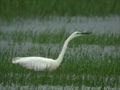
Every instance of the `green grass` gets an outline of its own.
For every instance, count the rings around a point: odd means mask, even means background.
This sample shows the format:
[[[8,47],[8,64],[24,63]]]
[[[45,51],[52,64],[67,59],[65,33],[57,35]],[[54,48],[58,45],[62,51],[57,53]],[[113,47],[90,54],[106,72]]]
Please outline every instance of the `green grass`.
[[[32,1],[32,0],[15,0],[9,1],[11,0],[1,0],[0,3],[0,17],[8,18],[15,17],[42,17],[54,15],[61,16],[75,16],[79,15],[86,16],[103,16],[116,15],[120,15],[120,4],[119,6],[120,0],[88,0],[69,0],[71,1],[67,0],[36,0]]]
[[[58,69],[52,72],[33,72],[35,71],[25,69],[20,66],[11,64],[11,62],[7,60],[4,59],[4,61],[0,62],[0,83],[3,83],[4,85],[14,83],[14,84],[16,83],[22,85],[37,85],[41,84],[46,85],[46,84],[51,85],[74,85],[76,86],[80,84],[80,85],[84,84],[90,86],[101,86],[103,83],[105,87],[106,85],[110,86],[115,87],[116,84],[120,84],[119,81],[120,69],[118,68],[120,64],[119,58],[114,58],[108,57],[109,60],[106,59],[106,57],[104,57],[104,60],[98,60],[96,61],[92,58],[86,58],[87,56],[85,55],[84,57],[79,60],[75,60],[74,61],[75,57],[72,57],[71,60],[65,60]],[[82,75],[84,75],[85,79],[83,81]],[[108,81],[105,79],[108,78]],[[112,63],[109,63],[110,62]],[[111,79],[112,78],[114,79]],[[82,83],[83,82],[85,83]]]
[[[25,47],[21,46],[21,43],[26,42],[30,42],[34,44],[37,43],[40,45],[42,44],[46,45],[53,44],[53,48],[55,44],[60,44],[60,46],[62,46],[63,42],[67,38],[69,34],[64,31],[58,32],[59,33],[50,32],[48,33],[44,32],[40,33],[16,31],[14,32],[8,32],[0,31],[0,40],[3,40],[8,42],[9,44],[9,48],[3,49],[5,50],[0,49],[0,84],[5,85],[10,85],[15,84],[31,86],[31,85],[35,86],[42,85],[56,85],[54,86],[61,85],[63,86],[70,85],[82,87],[80,86],[84,85],[92,87],[104,87],[108,86],[113,87],[120,87],[119,77],[120,75],[120,67],[119,69],[120,63],[120,56],[111,54],[110,55],[106,54],[103,53],[104,56],[102,56],[98,53],[92,54],[93,53],[90,54],[81,47],[80,46],[80,50],[72,51],[70,55],[66,53],[63,61],[59,68],[54,71],[50,72],[37,72],[20,67],[22,66],[12,64],[11,61],[13,57],[24,56],[45,56],[55,58],[57,57],[61,49],[61,47],[58,47],[59,49],[55,52],[53,53],[51,48],[50,47],[46,48],[46,52],[40,47],[30,47],[26,53],[18,53],[21,51],[16,51],[14,46],[15,44],[19,44],[19,50]],[[120,35],[118,34],[104,34],[98,35],[92,34],[94,35],[85,36],[78,38],[77,38],[70,43],[69,48],[75,48],[81,45],[85,44],[86,45],[97,45],[103,47],[103,48],[108,45],[111,46],[111,45],[115,47],[117,51],[120,43],[119,41],[120,39]],[[71,52],[68,48],[67,52]],[[72,53],[76,53],[73,56]],[[112,51],[115,52],[117,52],[116,51]],[[76,57],[78,56],[79,58]]]
[[[45,44],[50,43],[55,44],[59,43],[59,44],[63,43],[65,39],[68,39],[66,38],[70,35],[64,30],[62,30],[57,33],[54,33],[54,31],[52,32],[50,32],[50,30],[45,32],[44,31],[42,32],[37,33],[39,32],[28,31],[30,32],[26,31],[22,31],[6,32],[0,31],[0,40],[11,40],[16,43],[16,42],[20,43],[23,42],[27,42],[38,43],[42,44],[40,43],[47,43]],[[97,35],[93,33],[90,35],[84,35],[78,38],[74,38],[76,39],[72,41],[70,45],[74,45],[87,44],[105,45],[120,45],[120,41],[119,43],[120,38],[120,34],[108,34],[106,33]]]

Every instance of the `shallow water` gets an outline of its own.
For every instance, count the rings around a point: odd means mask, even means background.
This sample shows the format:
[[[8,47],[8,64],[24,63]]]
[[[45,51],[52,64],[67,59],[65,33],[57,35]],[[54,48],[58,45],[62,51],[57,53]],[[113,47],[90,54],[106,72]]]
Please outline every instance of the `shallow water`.
[[[1,19],[0,20],[0,30],[7,31],[17,31],[15,30],[22,31],[20,30],[25,31],[31,30],[35,31],[39,31],[40,32],[46,30],[55,31],[53,30],[58,31],[64,29],[69,32],[71,33],[72,32],[77,30],[78,31],[84,32],[87,31],[93,32],[97,34],[98,33],[120,33],[120,17],[118,16],[102,17],[83,17],[77,16],[79,17],[54,17],[48,18],[44,20],[36,19],[38,18],[34,19],[14,19],[12,22],[8,23],[5,21]]]
[[[9,32],[16,31],[28,31],[29,33],[29,30],[40,32],[47,30],[53,31],[56,30],[56,32],[64,29],[69,33],[70,33],[77,30],[80,31],[91,31],[95,33],[95,34],[106,33],[113,33],[117,34],[120,33],[120,24],[119,26],[120,21],[120,17],[118,16],[113,16],[109,17],[69,17],[71,18],[63,17],[54,17],[47,19],[43,20],[35,19],[25,19],[27,20],[19,19],[15,19],[11,22],[9,23],[1,19],[0,22],[0,30],[4,32],[5,31]],[[1,56],[3,55],[9,54],[8,57],[5,57],[4,55],[4,59],[9,57],[12,58],[22,56],[28,56],[28,53],[31,52],[30,55],[31,56],[40,56],[52,58],[57,58],[57,57],[59,54],[63,45],[63,43],[59,43],[55,44],[49,43],[45,44],[26,42],[15,42],[12,40],[1,40],[0,43],[0,52]],[[110,56],[114,58],[117,56],[118,57],[120,57],[120,46],[118,45],[104,45],[86,44],[83,44],[75,46],[73,44],[73,47],[68,47],[68,48],[65,54],[64,60],[71,60],[72,57],[77,60],[81,60],[81,57],[86,55],[87,56],[92,57],[92,59],[97,60],[106,60],[103,58]],[[9,82],[8,85],[3,86],[5,85],[0,84],[0,89],[3,90],[9,89],[14,90],[18,89],[33,90],[33,89],[38,90],[42,89],[43,90],[49,89],[52,90],[62,90],[60,89],[69,90],[79,90],[80,87],[82,89],[80,90],[100,90],[103,88],[98,86],[94,87],[91,87],[83,84],[79,87],[77,86],[71,86],[67,85],[63,86],[55,85],[57,86],[47,85],[31,86],[24,86],[16,84],[9,85]],[[111,81],[112,84],[116,78],[117,78],[118,82],[119,85],[120,81],[120,78],[116,76],[112,76],[114,77],[108,75],[108,78],[106,77],[100,77],[107,82],[106,80],[109,78]],[[107,90],[119,90],[120,88],[107,86],[104,86],[104,89]],[[91,80],[92,79],[90,78],[95,79],[97,78],[93,75],[88,75],[87,79]],[[76,79],[76,81],[79,76],[73,74],[73,75],[72,79]],[[84,76],[85,75],[81,76],[84,82]],[[69,79],[69,74],[65,77]],[[11,72],[12,74],[17,74]],[[7,72],[8,76],[10,75]],[[11,54],[14,53],[16,54]],[[11,56],[14,55],[16,56]]]

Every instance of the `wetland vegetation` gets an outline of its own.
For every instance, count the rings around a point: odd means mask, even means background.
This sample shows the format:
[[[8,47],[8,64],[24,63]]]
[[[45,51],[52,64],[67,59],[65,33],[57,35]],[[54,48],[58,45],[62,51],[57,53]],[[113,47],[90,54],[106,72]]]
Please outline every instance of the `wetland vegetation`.
[[[64,86],[68,85],[79,86],[79,88],[83,85],[90,86],[88,87],[101,86],[103,87],[108,86],[115,87],[119,87],[120,81],[119,83],[120,68],[118,68],[120,64],[120,57],[118,53],[120,53],[120,45],[119,41],[120,39],[119,34],[117,35],[112,35],[114,34],[109,35],[105,34],[99,35],[94,35],[83,36],[79,38],[77,38],[70,43],[69,47],[62,63],[58,69],[52,72],[47,72],[43,73],[39,72],[33,72],[35,71],[25,69],[18,65],[14,65],[11,63],[11,59],[15,57],[22,56],[40,56],[53,58],[57,58],[57,57],[60,52],[63,43],[66,38],[67,38],[68,34],[64,31],[54,34],[54,32],[49,33],[47,32],[38,33],[26,32],[19,32],[15,31],[17,32],[8,32],[10,33],[4,32],[0,32],[1,45],[0,56],[0,81],[2,85],[9,85],[13,84],[24,85],[33,85],[37,86],[42,85],[60,85]]]
[[[0,90],[11,90],[15,89],[26,90],[62,90],[60,89],[69,90],[102,90],[106,89],[111,90],[116,90],[120,89],[120,67],[119,69],[120,63],[120,25],[119,27],[120,20],[120,16],[119,18],[120,12],[120,0],[77,0],[73,1],[63,0],[53,0],[49,1],[43,0],[33,0],[35,1],[29,0],[11,0],[13,1],[7,0],[1,0],[0,3]],[[17,57],[34,56],[38,56],[52,58],[56,59],[60,52],[62,47],[65,40],[72,32],[77,30],[82,32],[89,31],[93,34],[75,38],[75,40],[71,41],[64,58],[62,63],[59,68],[54,71],[50,72],[37,72],[30,70],[24,68],[18,65],[15,65],[11,63],[12,58]],[[112,15],[112,20],[108,17]],[[46,17],[42,20],[41,17]]]

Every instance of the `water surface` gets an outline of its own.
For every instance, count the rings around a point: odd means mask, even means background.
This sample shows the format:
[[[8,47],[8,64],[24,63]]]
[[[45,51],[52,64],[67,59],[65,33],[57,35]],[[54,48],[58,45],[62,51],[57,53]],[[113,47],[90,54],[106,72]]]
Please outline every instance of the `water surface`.
[[[72,32],[77,30],[78,31],[84,32],[86,31],[90,31],[96,33],[120,33],[120,17],[118,16],[102,17],[83,17],[79,16],[77,17],[52,17],[42,20],[35,18],[37,19],[14,19],[12,22],[8,23],[5,21],[1,19],[0,20],[0,30],[7,31],[17,31],[15,30],[22,31],[20,30],[25,31],[31,30],[36,31],[41,31],[39,32],[46,30],[55,31],[53,30],[58,31],[64,29],[69,32],[71,33]]]

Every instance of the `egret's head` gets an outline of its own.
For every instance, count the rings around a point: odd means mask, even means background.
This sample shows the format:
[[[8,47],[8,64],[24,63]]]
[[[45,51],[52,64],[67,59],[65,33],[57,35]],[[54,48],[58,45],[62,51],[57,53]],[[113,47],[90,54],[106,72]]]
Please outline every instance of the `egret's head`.
[[[84,33],[80,32],[77,31],[72,34],[73,37],[77,37],[82,35],[91,34],[90,32],[82,32]]]

